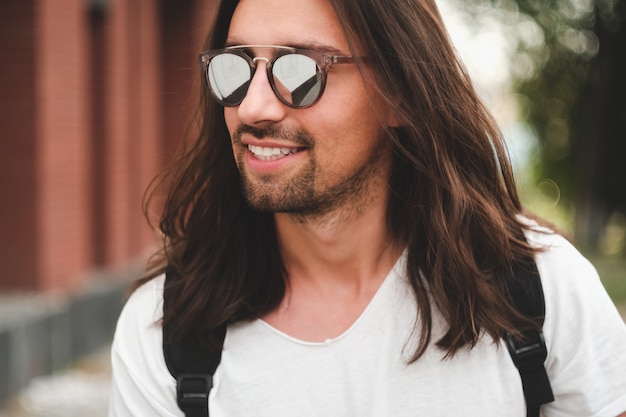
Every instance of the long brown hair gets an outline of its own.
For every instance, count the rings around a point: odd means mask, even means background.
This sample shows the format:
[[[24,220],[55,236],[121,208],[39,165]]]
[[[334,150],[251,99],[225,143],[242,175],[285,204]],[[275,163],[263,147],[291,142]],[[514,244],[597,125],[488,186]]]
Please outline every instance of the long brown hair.
[[[373,71],[362,72],[394,111],[401,127],[391,129],[388,135],[395,150],[388,215],[388,221],[394,236],[408,247],[407,272],[419,307],[418,346],[413,361],[421,356],[431,341],[433,307],[440,311],[449,328],[437,343],[449,356],[466,346],[474,347],[483,331],[496,339],[508,332],[516,334],[521,325],[539,326],[518,314],[507,300],[505,280],[515,260],[532,257],[533,250],[523,238],[520,217],[523,210],[517,194],[511,168],[500,131],[478,97],[449,40],[434,0],[331,0],[354,52],[357,43],[364,50]],[[273,214],[253,211],[243,199],[223,111],[202,89],[199,111],[200,131],[196,141],[164,175],[153,190],[166,183],[169,189],[159,227],[164,237],[163,249],[156,256],[149,271],[137,286],[171,269],[178,278],[167,290],[171,295],[162,321],[174,330],[173,338],[192,334],[210,344],[216,331],[229,323],[258,318],[277,307],[285,293],[286,273],[278,247]],[[207,37],[206,50],[223,47],[237,0],[222,0],[211,36]]]

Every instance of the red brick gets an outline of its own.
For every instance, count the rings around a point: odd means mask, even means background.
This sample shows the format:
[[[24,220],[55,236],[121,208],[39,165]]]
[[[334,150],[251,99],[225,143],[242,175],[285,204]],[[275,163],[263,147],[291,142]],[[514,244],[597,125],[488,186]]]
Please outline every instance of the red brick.
[[[0,245],[0,288],[46,290],[75,288],[82,284],[89,271],[99,268],[122,268],[145,255],[146,249],[154,245],[154,238],[141,213],[142,196],[148,184],[180,141],[197,92],[197,54],[215,10],[214,0],[171,1],[163,0],[111,1],[99,19],[92,17],[85,0],[22,0],[0,2],[0,82],[0,194],[4,199],[0,209],[1,240]]]

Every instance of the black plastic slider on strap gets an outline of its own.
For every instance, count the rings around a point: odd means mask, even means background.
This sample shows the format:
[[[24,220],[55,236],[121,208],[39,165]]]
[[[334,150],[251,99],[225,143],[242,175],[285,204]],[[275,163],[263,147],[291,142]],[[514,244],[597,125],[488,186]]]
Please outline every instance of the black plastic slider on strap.
[[[212,376],[207,374],[182,374],[177,377],[177,402],[180,409],[184,411],[186,417],[208,417],[208,399],[209,393],[213,385]]]
[[[212,350],[200,342],[194,334],[190,334],[185,337],[174,339],[170,337],[174,327],[170,324],[163,326],[163,352],[165,362],[170,373],[176,381],[177,404],[187,417],[209,417],[208,405],[209,393],[213,386],[213,377],[220,362],[226,330],[226,324],[210,332],[215,346]],[[170,301],[175,287],[174,283],[178,276],[172,269],[167,269],[164,289],[163,304],[164,314],[170,307]]]
[[[518,369],[521,377],[527,408],[527,417],[539,416],[539,411],[542,404],[548,403],[554,401],[554,397],[544,363],[547,357],[547,349],[543,332],[532,330],[523,333],[526,339],[523,343],[516,342],[510,333],[506,335],[506,342],[511,358]]]
[[[517,310],[525,316],[537,322],[539,328],[525,329],[520,329],[523,336],[521,339],[514,339],[511,334],[506,335],[505,340],[511,357],[520,374],[527,407],[527,417],[539,417],[541,405],[554,401],[554,397],[547,372],[544,363],[548,354],[544,335],[541,329],[543,325],[546,312],[545,301],[541,279],[534,258],[523,258],[514,261],[506,283],[510,298]],[[519,232],[520,239],[524,238],[523,233]]]

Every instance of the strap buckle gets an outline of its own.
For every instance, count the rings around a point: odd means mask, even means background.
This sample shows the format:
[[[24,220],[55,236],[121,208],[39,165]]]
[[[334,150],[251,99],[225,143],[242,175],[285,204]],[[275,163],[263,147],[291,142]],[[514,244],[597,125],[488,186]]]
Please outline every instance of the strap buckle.
[[[510,355],[521,376],[524,395],[527,405],[528,416],[539,416],[539,412],[541,405],[554,401],[554,397],[547,372],[544,363],[547,357],[547,349],[544,336],[542,331],[531,330],[524,333],[526,339],[518,344],[510,334],[506,334],[505,338]]]
[[[547,356],[547,349],[544,336],[542,331],[529,331],[524,333],[527,339],[520,343],[515,341],[513,337],[510,333],[506,333],[506,340],[507,346],[514,363],[518,369],[531,369],[541,366],[542,368]]]
[[[177,379],[177,402],[180,408],[183,410],[191,408],[201,408],[208,409],[208,399],[209,393],[213,386],[212,376],[209,374],[180,374]]]

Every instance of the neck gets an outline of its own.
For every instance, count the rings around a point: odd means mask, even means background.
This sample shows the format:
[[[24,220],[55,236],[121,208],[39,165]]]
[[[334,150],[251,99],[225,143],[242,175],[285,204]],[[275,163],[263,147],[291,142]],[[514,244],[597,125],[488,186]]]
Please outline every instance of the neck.
[[[303,340],[315,342],[336,337],[345,332],[359,317],[370,302],[402,252],[404,246],[394,241],[387,226],[386,215],[386,205],[378,204],[361,211],[357,214],[335,213],[322,218],[310,219],[297,218],[286,214],[276,214],[276,223],[280,248],[287,272],[288,283],[285,296],[278,308],[264,317],[265,321],[287,334]]]
[[[376,282],[384,278],[402,252],[403,245],[395,241],[388,227],[386,216],[387,205],[386,198],[378,198],[379,201],[372,201],[360,207],[367,207],[357,210],[337,210],[320,218],[304,218],[282,213],[276,214],[276,224],[280,248],[287,270],[290,286],[297,285],[302,282],[307,282],[331,289],[339,285],[348,285],[356,288],[367,286],[368,282]]]

